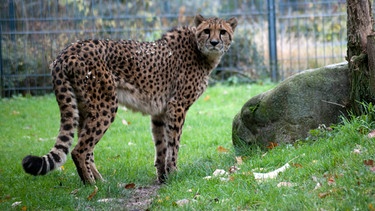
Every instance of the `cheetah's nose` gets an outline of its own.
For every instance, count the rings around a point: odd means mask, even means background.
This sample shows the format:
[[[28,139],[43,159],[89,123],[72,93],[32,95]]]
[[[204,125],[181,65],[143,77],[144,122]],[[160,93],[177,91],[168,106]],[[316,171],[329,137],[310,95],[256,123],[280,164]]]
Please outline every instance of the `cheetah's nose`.
[[[209,42],[211,43],[211,45],[215,47],[218,43],[219,45],[219,41],[213,40]]]

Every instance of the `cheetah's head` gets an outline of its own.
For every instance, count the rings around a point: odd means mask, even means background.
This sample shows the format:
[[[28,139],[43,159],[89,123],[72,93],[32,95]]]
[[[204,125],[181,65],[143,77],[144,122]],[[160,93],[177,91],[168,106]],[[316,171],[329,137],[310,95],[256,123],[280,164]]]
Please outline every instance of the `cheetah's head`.
[[[213,56],[222,56],[229,48],[231,44],[233,38],[233,34],[235,29],[237,25],[237,19],[233,17],[227,20],[224,20],[216,17],[212,18],[205,18],[200,14],[195,17],[196,32],[195,33],[198,49],[204,54],[208,56],[212,55]]]

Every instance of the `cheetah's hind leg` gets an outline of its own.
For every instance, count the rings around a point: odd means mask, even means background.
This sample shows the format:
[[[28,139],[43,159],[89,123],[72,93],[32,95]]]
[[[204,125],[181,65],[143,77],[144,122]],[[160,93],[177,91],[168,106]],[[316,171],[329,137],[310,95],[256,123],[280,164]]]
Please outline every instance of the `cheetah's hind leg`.
[[[105,94],[94,93],[86,94],[80,97],[78,103],[79,112],[78,143],[72,151],[71,154],[79,175],[83,183],[88,183],[93,184],[97,180],[102,181],[103,179],[96,167],[94,161],[94,146],[98,143],[113,121],[114,121],[118,106],[117,98],[112,81],[110,80],[105,83],[90,83],[97,85],[91,89]],[[92,96],[98,96],[95,98]]]

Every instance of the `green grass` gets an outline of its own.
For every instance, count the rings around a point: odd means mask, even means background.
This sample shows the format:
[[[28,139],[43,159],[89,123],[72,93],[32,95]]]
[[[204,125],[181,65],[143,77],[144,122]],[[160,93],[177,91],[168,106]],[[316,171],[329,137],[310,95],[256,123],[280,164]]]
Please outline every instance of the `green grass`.
[[[345,119],[342,124],[333,127],[333,131],[314,130],[311,137],[292,145],[281,145],[267,151],[254,148],[245,155],[238,171],[230,176],[230,180],[225,182],[218,179],[207,180],[203,178],[212,174],[215,169],[227,170],[236,163],[235,155],[231,140],[231,126],[233,117],[249,98],[272,87],[272,85],[259,85],[219,86],[210,87],[188,113],[182,137],[178,162],[179,171],[171,176],[166,184],[160,189],[151,206],[151,210],[318,210],[370,210],[375,207],[375,175],[370,166],[363,164],[365,160],[375,160],[375,149],[374,140],[367,138],[367,133],[375,127],[368,114],[349,121]],[[130,196],[131,190],[123,188],[124,184],[135,183],[136,187],[146,186],[154,183],[156,176],[154,166],[154,146],[151,138],[149,117],[119,109],[116,120],[96,148],[95,153],[97,167],[107,181],[97,184],[98,192],[91,200],[87,199],[95,187],[82,185],[76,172],[73,162],[69,158],[62,171],[55,171],[43,177],[36,177],[25,174],[22,169],[21,160],[26,154],[43,155],[54,145],[54,138],[58,132],[59,115],[57,105],[53,96],[49,96],[27,98],[19,97],[0,100],[0,210],[81,210],[92,209],[99,210],[120,209],[124,204],[120,201],[101,203],[97,201],[104,198],[125,199]],[[255,180],[252,174],[255,168],[259,172],[269,172],[282,166],[288,162],[292,166],[275,179],[260,182]],[[293,187],[276,187],[281,182],[291,182]],[[187,204],[180,206],[176,204],[183,199],[190,200]],[[228,149],[228,152],[219,152],[218,146]],[[126,120],[130,125],[124,125],[121,120]],[[16,202],[21,202],[18,206],[11,207]],[[317,182],[321,184],[321,188],[316,188]]]

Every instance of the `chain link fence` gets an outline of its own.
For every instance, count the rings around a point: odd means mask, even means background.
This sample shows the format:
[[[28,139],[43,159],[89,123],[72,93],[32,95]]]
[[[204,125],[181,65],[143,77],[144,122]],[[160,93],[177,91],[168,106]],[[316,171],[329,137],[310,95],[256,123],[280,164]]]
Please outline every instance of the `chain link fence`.
[[[9,97],[15,94],[30,94],[35,95],[49,93],[52,89],[50,81],[49,65],[58,53],[62,49],[72,42],[85,39],[135,39],[141,41],[149,41],[157,39],[166,31],[175,26],[182,25],[192,25],[195,14],[200,13],[204,16],[218,16],[224,18],[237,17],[240,25],[236,28],[234,44],[215,71],[211,75],[212,81],[224,81],[230,83],[250,82],[260,80],[282,80],[289,76],[306,69],[313,68],[339,62],[345,61],[346,49],[346,1],[340,0],[233,0],[229,1],[219,0],[191,0],[187,1],[179,0],[114,0],[110,1],[94,0],[51,0],[7,0],[0,5],[0,69],[1,79],[0,90],[3,97]]]

